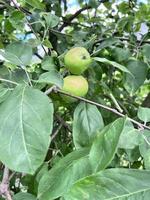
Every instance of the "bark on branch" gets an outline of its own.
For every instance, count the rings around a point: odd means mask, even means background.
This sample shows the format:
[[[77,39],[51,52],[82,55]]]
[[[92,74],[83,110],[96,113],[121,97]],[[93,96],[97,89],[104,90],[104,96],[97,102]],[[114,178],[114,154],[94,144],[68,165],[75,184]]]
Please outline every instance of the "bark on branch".
[[[4,169],[2,183],[1,181],[0,188],[0,195],[6,199],[7,200],[12,200],[11,194],[9,188],[9,170],[6,166]]]
[[[80,9],[67,19],[66,18],[66,22],[65,20],[64,23],[60,26],[58,30],[61,31],[72,22],[72,20],[79,16],[82,12],[91,8],[92,7],[88,5]]]

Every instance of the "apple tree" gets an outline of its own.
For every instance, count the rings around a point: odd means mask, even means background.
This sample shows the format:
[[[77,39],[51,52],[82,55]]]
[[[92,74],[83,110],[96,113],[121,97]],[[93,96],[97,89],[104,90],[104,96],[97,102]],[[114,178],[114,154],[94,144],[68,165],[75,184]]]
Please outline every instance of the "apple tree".
[[[0,200],[53,200],[57,199],[64,200],[104,200],[108,199],[131,200],[149,200],[150,194],[150,31],[150,1],[122,0],[124,1],[94,0],[73,1],[61,0],[0,0]]]

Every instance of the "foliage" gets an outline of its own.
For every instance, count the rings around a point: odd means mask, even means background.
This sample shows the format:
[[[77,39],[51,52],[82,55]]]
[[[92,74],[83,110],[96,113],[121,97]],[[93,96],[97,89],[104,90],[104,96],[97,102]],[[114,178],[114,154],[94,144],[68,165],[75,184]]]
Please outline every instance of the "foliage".
[[[140,3],[136,1],[115,1],[103,0],[75,1],[76,11],[72,11],[73,7],[68,0],[0,0],[0,7],[0,129],[0,177],[1,181],[0,188],[0,199],[15,200],[51,200],[55,199],[66,200],[85,199],[90,200],[121,199],[141,199],[148,200],[150,195],[150,83],[150,22],[150,3]],[[83,47],[87,49],[92,59],[91,63],[81,75],[88,81],[89,90],[85,98],[72,95],[62,91],[64,77],[72,75],[65,65],[64,58],[67,52],[74,47]],[[68,102],[63,99],[68,98],[77,100]],[[78,60],[72,58],[70,62]]]

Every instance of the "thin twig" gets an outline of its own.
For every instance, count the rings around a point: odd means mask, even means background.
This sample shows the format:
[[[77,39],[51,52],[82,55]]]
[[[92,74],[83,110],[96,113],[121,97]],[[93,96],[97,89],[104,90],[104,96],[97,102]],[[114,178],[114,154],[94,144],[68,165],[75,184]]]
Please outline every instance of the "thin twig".
[[[60,123],[62,123],[62,124],[69,132],[73,132],[72,131],[70,127],[65,121],[64,119],[57,114],[55,114],[55,116]]]
[[[53,141],[59,132],[63,125],[63,124],[60,123],[58,127],[52,135],[51,137],[51,141]]]
[[[48,95],[57,88],[54,84],[53,86],[49,88],[49,89],[45,91],[45,94]]]
[[[123,112],[123,110],[118,103],[116,99],[112,93],[109,94],[109,95],[111,99],[115,105],[118,111],[121,113]]]
[[[66,18],[66,22],[65,20],[64,23],[60,26],[58,30],[61,31],[67,26],[71,23],[71,21],[77,17],[78,17],[78,14],[79,16],[82,12],[91,8],[91,6],[87,5],[89,6],[86,6],[80,9],[67,19]]]

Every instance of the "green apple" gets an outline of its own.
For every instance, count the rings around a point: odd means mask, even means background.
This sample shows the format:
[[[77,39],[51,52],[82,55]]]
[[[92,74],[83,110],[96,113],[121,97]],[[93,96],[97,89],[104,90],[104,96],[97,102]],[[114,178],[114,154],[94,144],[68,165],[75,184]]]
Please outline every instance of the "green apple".
[[[87,94],[88,90],[88,83],[86,79],[82,76],[79,76],[71,75],[64,78],[64,84],[62,90],[68,93],[76,96],[83,97]],[[71,102],[75,100],[76,99],[74,99],[70,97],[65,96],[64,99],[65,100]]]
[[[66,53],[66,54],[64,58],[64,62],[66,67],[72,74],[79,75],[83,73],[89,66],[91,64],[92,60],[89,53],[88,52],[84,47],[76,47],[71,49]]]

